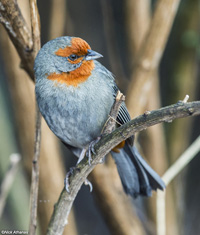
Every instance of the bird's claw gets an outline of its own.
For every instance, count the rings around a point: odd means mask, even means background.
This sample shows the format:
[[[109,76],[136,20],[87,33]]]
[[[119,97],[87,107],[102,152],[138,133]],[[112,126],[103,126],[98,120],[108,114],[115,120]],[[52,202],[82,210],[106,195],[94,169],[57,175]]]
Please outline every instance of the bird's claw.
[[[76,164],[77,165],[82,161],[85,156],[85,155],[87,151],[87,149],[83,148],[85,149],[82,149],[81,153]]]
[[[93,140],[89,145],[87,149],[83,149],[80,155],[76,165],[80,163],[83,159],[85,156],[86,155],[88,159],[89,165],[91,165],[92,158],[92,154],[96,154],[94,147],[97,142],[101,139],[101,137],[97,137],[97,139]]]
[[[69,171],[69,173],[68,171],[64,180],[64,184],[65,188],[68,193],[70,192],[69,187],[69,177],[73,174],[75,167],[71,167]]]
[[[69,186],[70,185],[69,182],[69,178],[73,173],[75,169],[75,167],[71,167],[68,173],[67,173],[65,178],[64,181],[65,188],[68,193],[70,193]],[[92,192],[93,188],[92,184],[87,178],[84,182],[84,184],[89,186],[90,192]]]
[[[103,164],[105,161],[105,157],[103,158],[99,161],[99,164]]]
[[[93,186],[91,182],[87,179],[84,181],[84,184],[89,186],[90,190],[91,193],[93,189]]]
[[[94,148],[95,144],[98,143],[101,138],[102,137],[97,137],[97,139],[93,140],[89,145],[87,153],[86,152],[88,159],[89,165],[91,165],[92,158],[92,154],[96,154],[96,152]]]

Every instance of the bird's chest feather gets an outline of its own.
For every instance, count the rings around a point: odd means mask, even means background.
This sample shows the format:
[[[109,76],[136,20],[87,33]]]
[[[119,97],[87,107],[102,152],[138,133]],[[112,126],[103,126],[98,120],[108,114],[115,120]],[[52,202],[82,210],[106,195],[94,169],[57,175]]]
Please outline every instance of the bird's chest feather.
[[[104,80],[97,81],[99,80],[93,81],[89,80],[77,87],[69,86],[46,80],[43,84],[36,84],[36,94],[40,110],[51,130],[63,141],[73,146],[83,148],[99,135],[103,126],[107,119],[114,100],[113,97],[111,84],[106,83]]]

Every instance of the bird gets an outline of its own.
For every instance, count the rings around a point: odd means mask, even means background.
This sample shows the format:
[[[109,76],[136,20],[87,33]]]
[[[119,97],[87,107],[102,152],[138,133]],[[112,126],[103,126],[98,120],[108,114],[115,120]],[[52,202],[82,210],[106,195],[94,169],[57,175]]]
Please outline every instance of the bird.
[[[102,57],[101,54],[91,49],[90,45],[84,40],[78,37],[66,36],[62,36],[49,41],[42,46],[35,59],[34,68],[36,82],[35,87],[36,100],[41,113],[52,132],[79,158],[78,163],[83,159],[91,143],[100,137],[102,129],[109,116],[110,111],[114,103],[116,95],[119,90],[116,84],[113,74],[100,63],[96,60]],[[134,137],[132,136],[114,148],[110,153],[115,161],[122,184],[125,193],[134,198],[141,196],[151,196],[153,190],[165,190],[165,185],[160,177],[148,164],[141,156],[134,144]],[[131,119],[124,101],[120,107],[116,122],[122,125],[130,121]]]

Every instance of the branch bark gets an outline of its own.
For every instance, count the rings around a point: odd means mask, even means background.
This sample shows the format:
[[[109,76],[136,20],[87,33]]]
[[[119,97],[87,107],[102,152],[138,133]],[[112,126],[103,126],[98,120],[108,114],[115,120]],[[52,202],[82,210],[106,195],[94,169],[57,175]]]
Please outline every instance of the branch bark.
[[[21,59],[21,67],[28,73],[32,80],[34,80],[33,66],[34,62],[33,49],[33,45],[32,36],[29,28],[28,27],[26,22],[17,3],[17,1],[11,0],[1,0],[0,5],[0,22],[5,28],[11,40],[15,46],[18,53]]]
[[[37,106],[36,111],[36,123],[34,149],[34,154],[32,164],[32,174],[31,185],[30,204],[30,214],[29,229],[29,233],[30,235],[34,235],[36,234],[37,222],[37,216],[38,200],[39,180],[39,158],[40,154],[41,134],[41,115]]]
[[[40,26],[40,19],[37,6],[37,0],[31,0],[29,1],[30,5],[30,9],[31,23],[32,32],[33,48],[33,57],[35,58],[37,54],[41,47],[41,43]]]
[[[112,149],[115,146],[132,135],[136,133],[146,129],[146,128],[162,122],[170,122],[175,119],[180,118],[197,115],[200,115],[200,101],[185,103],[180,101],[176,104],[159,109],[154,111],[148,112],[132,120],[126,124],[118,128],[110,134],[105,135],[95,146],[96,155],[93,159],[90,166],[85,158],[80,164],[75,167],[74,174],[70,177],[70,181],[69,194],[64,188],[56,205],[49,225],[47,234],[49,235],[54,234],[61,235],[64,228],[67,223],[67,219],[71,209],[74,200],[81,186],[89,174],[99,162],[101,162],[105,155],[109,153]]]
[[[0,188],[0,220],[2,216],[2,215],[6,202],[6,198],[7,198],[12,185],[15,178],[16,178],[16,174],[18,170],[19,166],[19,163],[21,159],[21,156],[18,154],[17,153],[13,153],[10,157],[10,164],[8,169],[1,183]]]
[[[35,132],[34,153],[32,164],[32,175],[31,190],[30,199],[31,207],[30,212],[29,233],[30,235],[34,235],[36,234],[37,224],[38,198],[39,182],[39,158],[40,154],[41,136],[41,115],[36,103],[36,119]],[[40,20],[37,5],[36,0],[31,0],[29,1],[30,5],[30,10],[32,34],[33,46],[33,57],[35,58],[41,46],[40,35]]]

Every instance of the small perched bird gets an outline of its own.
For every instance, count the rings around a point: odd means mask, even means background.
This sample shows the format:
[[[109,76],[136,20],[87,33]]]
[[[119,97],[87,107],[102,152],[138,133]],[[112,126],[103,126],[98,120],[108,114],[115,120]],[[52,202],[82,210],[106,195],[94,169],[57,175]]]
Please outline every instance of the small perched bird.
[[[118,88],[113,77],[112,73],[95,60],[103,56],[92,50],[88,43],[81,38],[65,36],[57,38],[46,43],[40,50],[36,58],[34,67],[36,80],[36,86],[35,88],[37,101],[40,111],[53,133],[81,160],[84,156],[91,142],[100,136],[102,128],[107,120],[115,99]],[[121,181],[125,192],[135,198],[139,195],[151,196],[153,190],[159,189],[163,190],[165,187],[164,183],[157,174],[145,161],[133,145],[133,138],[129,138],[120,145],[112,150],[111,154],[115,160]],[[122,125],[130,120],[130,116],[124,102],[122,104],[116,121]]]

